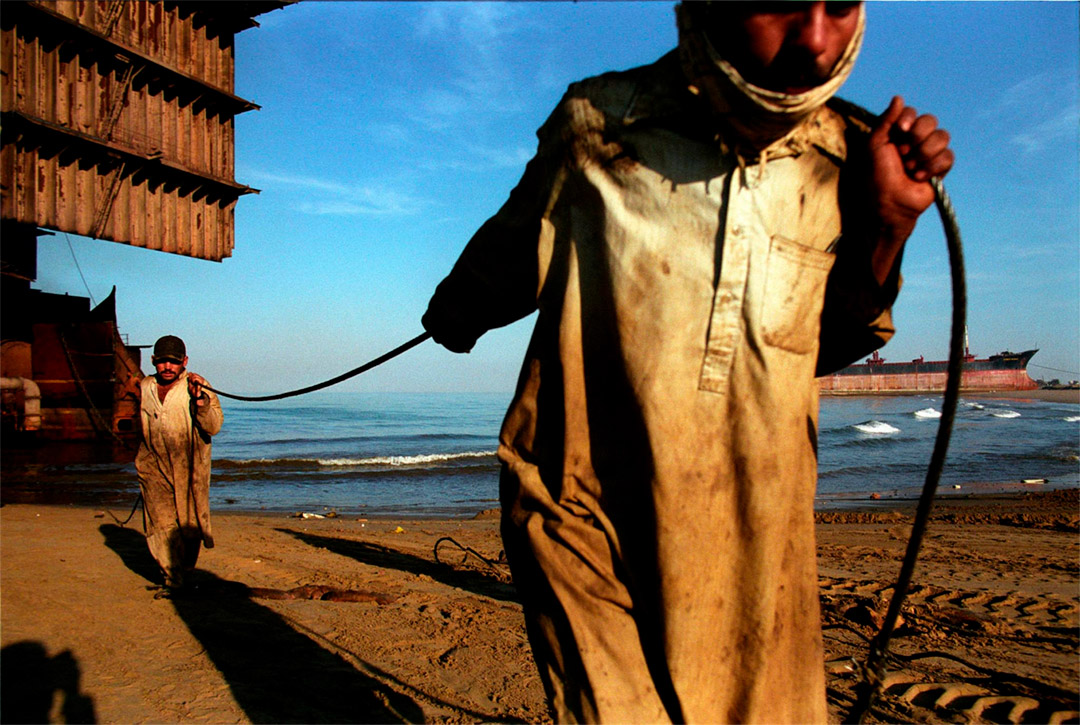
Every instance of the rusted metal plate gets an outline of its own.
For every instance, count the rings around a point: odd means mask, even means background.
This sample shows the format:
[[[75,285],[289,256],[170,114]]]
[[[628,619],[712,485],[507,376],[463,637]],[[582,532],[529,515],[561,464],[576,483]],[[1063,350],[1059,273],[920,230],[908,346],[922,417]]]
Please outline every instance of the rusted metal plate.
[[[218,262],[232,253],[234,209],[239,196],[255,191],[234,181],[234,115],[257,106],[233,95],[233,29],[252,26],[248,12],[265,12],[284,3],[81,2],[75,1],[11,3],[5,7],[0,42],[0,103],[3,113],[3,140],[0,162],[3,183],[0,213],[4,219]]]

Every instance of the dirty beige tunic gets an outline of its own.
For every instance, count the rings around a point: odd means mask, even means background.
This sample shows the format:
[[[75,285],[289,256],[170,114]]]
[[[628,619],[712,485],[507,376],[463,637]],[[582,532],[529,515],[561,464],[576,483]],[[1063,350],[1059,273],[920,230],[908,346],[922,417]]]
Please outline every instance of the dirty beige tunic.
[[[865,241],[842,232],[837,180],[846,156],[844,119],[824,108],[791,141],[771,150],[767,163],[742,169],[720,144],[704,110],[686,88],[672,55],[651,66],[574,84],[540,133],[540,149],[505,206],[479,230],[431,301],[424,325],[467,338],[540,309],[536,327],[500,438],[504,541],[525,606],[531,641],[557,721],[656,722],[822,722],[826,715],[812,511],[816,474],[818,340],[823,368],[842,366],[884,343],[892,331],[887,309],[897,289],[882,291],[872,279]]]
[[[198,426],[207,435],[193,435],[189,401],[186,371],[170,388],[163,402],[159,400],[157,379],[152,375],[145,377],[141,384],[141,415],[143,438],[135,460],[144,504],[144,518],[149,548],[170,586],[182,585],[184,572],[194,568],[201,543],[213,548],[208,497],[211,465],[211,437],[221,429],[223,414],[217,396],[207,390],[210,403],[197,410]]]

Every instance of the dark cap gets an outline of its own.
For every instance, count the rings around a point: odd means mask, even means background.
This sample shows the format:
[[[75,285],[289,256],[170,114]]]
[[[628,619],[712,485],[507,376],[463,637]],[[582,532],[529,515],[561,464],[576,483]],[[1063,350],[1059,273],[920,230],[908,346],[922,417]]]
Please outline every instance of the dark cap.
[[[172,361],[181,364],[186,356],[186,348],[183,340],[176,336],[171,335],[167,335],[158,339],[155,344],[153,350],[152,359],[155,363],[158,361]]]

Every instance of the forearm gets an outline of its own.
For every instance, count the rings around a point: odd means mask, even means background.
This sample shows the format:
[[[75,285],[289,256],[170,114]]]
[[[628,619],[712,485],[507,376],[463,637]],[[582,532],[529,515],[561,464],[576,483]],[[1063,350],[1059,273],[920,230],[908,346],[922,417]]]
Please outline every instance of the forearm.
[[[199,428],[209,435],[216,435],[220,430],[223,424],[223,414],[218,398],[211,393],[203,390],[202,397],[196,401],[196,418]]]
[[[879,286],[884,287],[888,286],[890,279],[895,279],[899,277],[899,271],[906,242],[914,228],[914,222],[911,225],[880,227],[874,236],[873,249],[870,256],[870,264],[873,275]]]

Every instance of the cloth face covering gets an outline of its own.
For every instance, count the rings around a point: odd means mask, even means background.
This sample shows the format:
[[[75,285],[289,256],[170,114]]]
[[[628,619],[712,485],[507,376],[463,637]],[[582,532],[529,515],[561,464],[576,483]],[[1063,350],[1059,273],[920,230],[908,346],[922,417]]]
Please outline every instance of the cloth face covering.
[[[847,47],[831,71],[829,78],[822,84],[802,93],[792,94],[769,90],[748,82],[731,63],[724,59],[711,42],[703,28],[697,27],[698,14],[681,4],[676,8],[679,32],[679,54],[684,70],[695,91],[703,93],[716,115],[756,152],[781,139],[797,127],[799,123],[820,107],[835,94],[851,73],[862,44],[865,26],[865,8],[860,5],[857,28]]]

